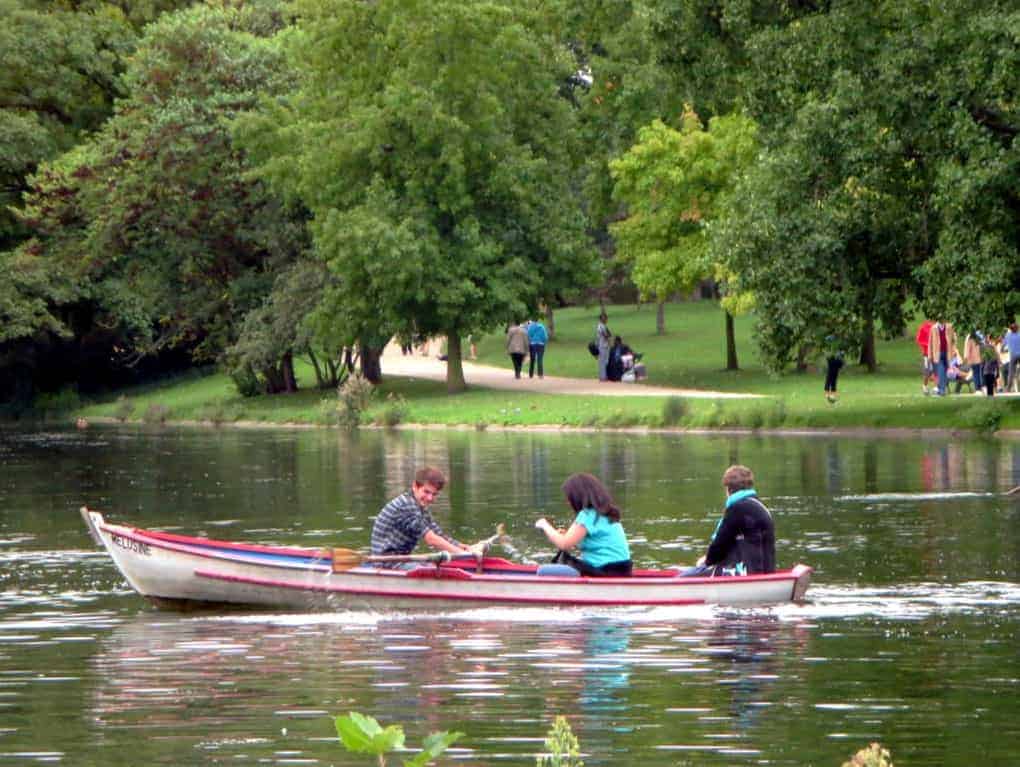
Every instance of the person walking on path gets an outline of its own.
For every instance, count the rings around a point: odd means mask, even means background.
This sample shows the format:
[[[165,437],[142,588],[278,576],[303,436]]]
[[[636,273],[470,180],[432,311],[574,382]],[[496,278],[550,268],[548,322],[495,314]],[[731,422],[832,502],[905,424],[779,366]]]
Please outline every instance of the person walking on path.
[[[598,377],[599,381],[608,381],[608,376],[607,368],[608,366],[612,335],[607,325],[608,316],[603,310],[599,316],[595,331],[595,340],[598,347]]]
[[[537,362],[537,370],[539,379],[544,378],[543,360],[545,348],[548,340],[548,333],[543,323],[539,320],[534,320],[529,323],[527,327],[527,333],[529,345],[529,378],[533,378],[536,371],[536,360]]]
[[[515,375],[515,378],[520,379],[524,358],[528,351],[529,346],[527,334],[520,324],[515,324],[508,328],[506,349],[513,363]]]
[[[1018,391],[1018,387],[1017,374],[1020,367],[1020,329],[1014,320],[1009,326],[1009,328],[1003,339],[1003,345],[1009,354],[1009,359],[1006,380],[1006,387],[1007,391]]]
[[[947,385],[948,381],[947,374],[949,361],[957,345],[956,335],[952,325],[944,322],[940,319],[931,328],[928,346],[930,360],[933,366],[937,381],[937,396],[944,396],[947,392]]]

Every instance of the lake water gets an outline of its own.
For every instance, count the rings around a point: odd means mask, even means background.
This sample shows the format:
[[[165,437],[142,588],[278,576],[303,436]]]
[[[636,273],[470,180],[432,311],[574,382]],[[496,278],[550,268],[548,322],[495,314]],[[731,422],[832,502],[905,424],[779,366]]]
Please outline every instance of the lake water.
[[[0,764],[98,765],[269,764],[370,765],[371,758],[347,754],[337,742],[331,716],[354,710],[405,726],[410,747],[434,729],[466,732],[442,764],[532,765],[555,715],[567,716],[589,765],[838,765],[873,740],[890,747],[896,765],[1014,765],[1020,763],[1020,536],[1020,497],[1001,494],[1020,483],[1020,443],[982,440],[469,432],[366,432],[350,436],[333,431],[108,428],[0,434]],[[504,521],[518,550],[535,558],[552,553],[532,524],[539,515],[570,520],[558,486],[573,471],[592,471],[606,480],[621,504],[636,563],[646,567],[692,561],[701,554],[721,509],[721,472],[734,461],[750,465],[776,518],[780,566],[804,561],[817,568],[807,604],[755,609],[671,608],[577,610],[488,608],[428,614],[369,612],[327,614],[159,612],[133,593],[88,536],[77,511],[85,503],[115,521],[237,540],[364,547],[378,507],[407,487],[416,465],[440,465],[451,479],[434,511],[443,528],[465,540],[487,537]]]

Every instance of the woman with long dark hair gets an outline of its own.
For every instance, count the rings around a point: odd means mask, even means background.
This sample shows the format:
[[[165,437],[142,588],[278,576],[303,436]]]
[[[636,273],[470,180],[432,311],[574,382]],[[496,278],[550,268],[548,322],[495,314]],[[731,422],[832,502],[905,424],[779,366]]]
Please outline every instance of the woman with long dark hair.
[[[560,551],[554,561],[572,566],[585,576],[630,576],[632,569],[629,547],[621,521],[621,511],[615,504],[607,488],[593,474],[577,473],[567,478],[562,487],[566,501],[576,514],[574,521],[565,532],[559,531],[543,517],[535,524]],[[575,557],[567,551],[576,546],[580,551],[581,557]]]

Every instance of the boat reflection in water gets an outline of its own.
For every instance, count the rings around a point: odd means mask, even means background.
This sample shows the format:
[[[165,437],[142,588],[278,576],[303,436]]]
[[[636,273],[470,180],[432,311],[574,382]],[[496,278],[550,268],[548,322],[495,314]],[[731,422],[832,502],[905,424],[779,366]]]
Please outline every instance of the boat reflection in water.
[[[803,626],[756,611],[730,617],[713,608],[697,608],[686,615],[675,609],[666,621],[655,611],[631,617],[552,610],[478,610],[427,618],[359,613],[172,617],[145,614],[114,629],[93,661],[98,681],[92,710],[103,745],[130,749],[134,759],[170,753],[184,762],[194,758],[196,749],[226,759],[335,759],[339,750],[331,717],[354,710],[374,716],[383,724],[403,724],[411,746],[435,730],[461,730],[468,734],[454,747],[460,759],[533,762],[556,715],[566,716],[591,764],[611,764],[644,753],[644,764],[674,764],[675,750],[726,753],[758,749],[757,736],[774,725],[767,712],[789,694],[783,672],[803,644]]]

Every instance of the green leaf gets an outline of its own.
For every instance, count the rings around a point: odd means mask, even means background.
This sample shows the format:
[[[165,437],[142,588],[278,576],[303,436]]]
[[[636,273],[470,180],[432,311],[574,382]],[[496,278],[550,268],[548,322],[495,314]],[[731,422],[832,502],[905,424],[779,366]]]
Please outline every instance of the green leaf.
[[[405,738],[403,730],[400,726],[392,725],[384,729],[379,724],[375,718],[352,711],[347,717],[335,717],[334,721],[338,735],[345,748],[352,753],[365,753],[377,756],[403,747]]]
[[[432,733],[426,737],[423,743],[423,750],[413,758],[404,762],[405,767],[424,767],[443,753],[451,745],[465,735],[463,732],[456,731],[452,732],[445,731]]]

